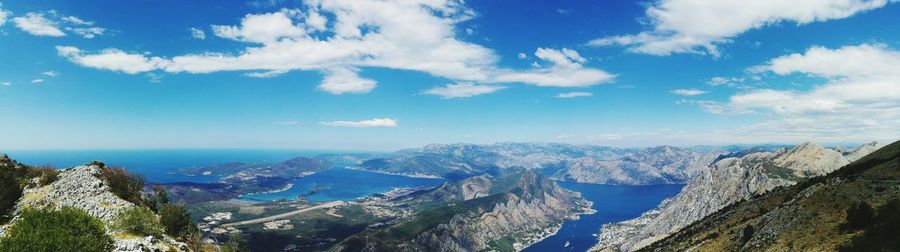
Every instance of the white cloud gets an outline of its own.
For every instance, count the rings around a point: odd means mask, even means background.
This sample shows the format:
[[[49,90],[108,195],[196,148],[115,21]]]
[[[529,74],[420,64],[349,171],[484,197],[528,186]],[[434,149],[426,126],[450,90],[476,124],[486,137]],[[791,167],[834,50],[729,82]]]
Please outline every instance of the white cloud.
[[[284,74],[288,72],[287,70],[271,70],[273,71],[260,72],[256,72],[246,73],[245,76],[257,78],[271,78],[279,76]]]
[[[565,48],[561,50],[538,48],[535,53],[536,57],[546,62],[549,62],[551,66],[547,67],[537,67],[529,71],[504,71],[496,74],[489,82],[503,83],[518,82],[541,86],[564,87],[586,87],[609,81],[615,78],[615,75],[596,69],[582,67],[587,60],[579,55],[576,51]]]
[[[301,122],[297,121],[278,121],[280,122],[275,122],[272,124],[285,126],[290,125],[297,125]]]
[[[749,136],[758,137],[767,141],[786,140],[849,141],[863,141],[877,139],[895,139],[900,131],[900,60],[900,52],[882,45],[863,44],[832,49],[815,46],[804,52],[777,57],[760,66],[754,67],[754,71],[765,71],[780,75],[801,74],[816,78],[824,78],[826,82],[808,89],[754,89],[731,96],[726,103],[711,101],[683,101],[679,103],[697,104],[709,112],[723,114],[756,113],[766,118],[763,122],[740,128]]]
[[[445,99],[460,98],[470,97],[474,96],[487,94],[496,92],[506,88],[505,86],[491,85],[481,85],[470,83],[458,83],[456,84],[449,84],[443,87],[436,87],[423,91],[424,94],[434,95],[439,96]]]
[[[42,83],[46,80],[42,79],[34,79],[29,83],[36,84]]]
[[[247,42],[266,44],[276,43],[284,39],[299,39],[306,35],[306,31],[303,27],[294,24],[292,19],[293,11],[287,9],[278,12],[263,14],[248,14],[242,20],[240,26],[213,25],[212,28],[214,34],[219,37]]]
[[[357,121],[341,121],[321,122],[320,124],[325,126],[340,127],[354,127],[359,128],[382,127],[397,127],[398,125],[396,120],[388,118],[379,118],[381,119],[376,119]]]
[[[588,45],[601,46],[618,45],[627,46],[630,51],[654,55],[669,55],[673,53],[696,53],[719,56],[718,45],[730,42],[732,38],[749,30],[791,21],[798,25],[844,18],[869,10],[880,8],[896,0],[800,0],[796,1],[768,0],[745,1],[741,0],[713,0],[709,1],[689,0],[657,0],[648,7],[645,13],[652,29],[633,35],[617,36],[595,39]]]
[[[567,93],[561,93],[556,95],[555,97],[558,98],[569,98],[584,97],[588,97],[593,96],[593,94],[589,92],[569,92]]]
[[[611,81],[615,76],[601,70],[583,66],[587,61],[570,48],[560,50],[539,48],[535,54],[541,60],[547,63],[548,67],[519,70],[498,67],[498,58],[491,49],[456,39],[456,25],[476,15],[459,0],[396,0],[374,1],[339,0],[306,0],[304,11],[286,8],[276,12],[245,15],[238,26],[212,25],[215,36],[249,43],[247,47],[238,54],[209,52],[162,58],[151,68],[142,71],[162,70],[169,72],[206,73],[224,71],[254,71],[293,70],[318,71],[334,77],[351,75],[329,74],[338,69],[352,69],[383,68],[422,72],[457,82],[488,83],[521,83],[541,86],[578,87],[595,85]],[[357,90],[374,85],[374,81],[360,81],[356,75]]]
[[[86,21],[78,17],[74,16],[67,16],[60,18],[60,19],[64,21],[75,25],[88,26],[92,26],[94,23],[90,21]]]
[[[367,93],[376,87],[377,83],[373,80],[363,78],[358,75],[358,69],[343,67],[338,67],[326,71],[325,76],[321,84],[317,88],[320,90],[333,94],[356,93]]]
[[[526,59],[527,57],[527,55],[525,53],[521,52],[519,54],[518,52],[517,58],[520,59]]]
[[[0,26],[1,26],[6,22],[10,15],[12,15],[10,12],[1,8],[0,9]],[[2,7],[2,3],[0,3],[0,7]]]
[[[0,81],[0,85],[5,86],[9,86],[13,83],[10,81],[2,81],[1,83]]]
[[[66,31],[71,31],[83,37],[83,38],[90,39],[104,34],[106,30],[105,28],[95,27],[82,27],[72,28],[68,27],[64,29],[68,30]]]
[[[51,77],[55,77],[59,76],[59,72],[55,71],[46,71],[41,74],[47,76]]]
[[[674,89],[676,90],[671,90],[671,93],[684,96],[694,96],[704,94],[708,92],[706,91],[705,91],[697,89]]]
[[[24,16],[13,18],[12,21],[20,29],[30,34],[37,36],[47,36],[58,37],[65,36],[64,32],[58,28],[57,23],[45,17],[43,13],[30,12]]]
[[[566,15],[570,14],[575,11],[572,9],[557,9],[556,11],[560,14]]]
[[[96,54],[85,54],[77,48],[68,46],[56,46],[59,55],[66,58],[71,61],[80,65],[93,68],[114,71],[120,71],[125,73],[132,74],[154,70],[167,63],[163,60],[157,57],[146,57],[140,54],[127,53],[117,49],[105,49]]]
[[[206,35],[204,31],[200,29],[191,27],[189,30],[193,39],[203,40],[206,39]]]

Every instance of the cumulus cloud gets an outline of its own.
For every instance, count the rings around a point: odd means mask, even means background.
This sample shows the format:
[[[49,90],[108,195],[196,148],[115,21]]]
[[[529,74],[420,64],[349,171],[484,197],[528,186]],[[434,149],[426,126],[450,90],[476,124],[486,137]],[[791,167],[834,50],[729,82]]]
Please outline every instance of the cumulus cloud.
[[[82,66],[105,70],[116,71],[133,74],[150,71],[166,64],[165,61],[157,57],[147,57],[141,54],[129,53],[116,49],[105,49],[96,54],[85,54],[77,48],[69,46],[56,46],[57,51],[60,56],[64,57],[73,62]]]
[[[357,121],[339,121],[321,122],[320,124],[325,126],[340,127],[352,127],[361,128],[384,127],[397,127],[398,125],[396,120],[388,118],[379,118],[381,119],[376,119]]]
[[[566,93],[561,93],[556,95],[555,97],[558,98],[571,98],[584,97],[588,97],[593,96],[593,94],[589,92],[568,92]]]
[[[162,58],[155,67],[143,71],[160,70],[175,73],[205,73],[225,71],[275,71],[299,70],[323,72],[329,80],[345,80],[338,90],[347,87],[355,87],[350,92],[362,92],[357,90],[371,90],[376,82],[358,78],[358,69],[383,68],[422,72],[456,82],[489,83],[521,83],[541,86],[578,87],[601,84],[612,80],[614,75],[601,70],[584,66],[587,61],[572,49],[538,48],[535,54],[545,67],[526,69],[510,69],[497,66],[499,60],[493,50],[456,38],[456,24],[475,17],[475,13],[459,0],[396,0],[374,1],[339,0],[309,0],[302,3],[307,6],[303,9],[283,9],[275,12],[245,15],[238,25],[212,25],[212,31],[216,37],[248,43],[247,48],[237,53],[225,53],[207,52]],[[325,82],[322,89],[328,91],[334,82]]]
[[[37,36],[44,36],[59,37],[67,35],[59,28],[57,23],[45,17],[43,13],[30,12],[24,16],[13,18],[12,21],[18,28],[30,34]]]
[[[812,78],[826,79],[824,83],[805,89],[752,89],[733,95],[724,103],[712,101],[683,101],[682,103],[696,104],[713,113],[729,114],[742,113],[755,113],[768,117],[765,121],[742,128],[756,136],[768,139],[815,139],[849,141],[896,138],[900,128],[900,62],[900,52],[881,44],[863,44],[832,49],[816,46],[803,52],[777,57],[760,66],[754,67],[754,71],[764,71],[780,76],[798,74]]]
[[[356,93],[367,93],[376,87],[376,81],[369,79],[363,78],[358,75],[358,69],[345,67],[337,67],[327,71],[321,84],[317,88],[323,91],[333,94]]]
[[[704,94],[708,92],[706,91],[705,91],[697,89],[676,89],[670,91],[671,93],[684,96],[694,96]]]
[[[546,67],[537,66],[533,69],[529,71],[501,71],[488,81],[500,83],[520,82],[540,86],[565,87],[585,87],[595,85],[599,83],[610,81],[615,78],[615,75],[596,69],[583,67],[583,64],[588,61],[579,55],[576,51],[570,49],[564,48],[560,50],[544,48],[538,48],[534,54],[537,58],[549,63],[550,66]]]
[[[196,28],[194,28],[193,27],[189,29],[191,36],[194,39],[202,40],[206,39],[206,34],[203,30]]]
[[[10,12],[4,9],[2,9],[2,3],[0,3],[0,26],[2,26],[7,20],[11,14]]]
[[[730,42],[732,38],[749,30],[789,22],[801,25],[816,22],[847,18],[855,14],[882,7],[896,0],[806,0],[798,1],[764,0],[750,1],[732,0],[699,1],[695,0],[658,0],[648,6],[645,13],[651,29],[637,34],[607,37],[590,41],[589,45],[600,46],[619,45],[628,47],[630,51],[654,55],[669,55],[673,53],[692,53],[707,54],[715,56],[719,55],[718,45]]]
[[[445,99],[460,98],[469,97],[492,93],[505,89],[507,87],[495,85],[481,85],[470,83],[458,83],[456,84],[450,84],[443,87],[436,87],[423,91],[424,94],[434,95],[439,96]]]

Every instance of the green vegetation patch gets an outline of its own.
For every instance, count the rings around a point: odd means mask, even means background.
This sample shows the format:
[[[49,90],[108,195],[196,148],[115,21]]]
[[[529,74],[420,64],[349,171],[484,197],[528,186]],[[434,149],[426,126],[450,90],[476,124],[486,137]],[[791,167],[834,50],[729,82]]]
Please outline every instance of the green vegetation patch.
[[[106,233],[103,223],[98,219],[94,218],[82,211],[74,208],[65,207],[59,210],[41,209],[43,210],[27,209],[20,215],[20,219],[9,228],[7,237],[0,239],[0,251],[9,252],[34,252],[83,251],[87,252],[98,251],[110,251],[113,241]]]

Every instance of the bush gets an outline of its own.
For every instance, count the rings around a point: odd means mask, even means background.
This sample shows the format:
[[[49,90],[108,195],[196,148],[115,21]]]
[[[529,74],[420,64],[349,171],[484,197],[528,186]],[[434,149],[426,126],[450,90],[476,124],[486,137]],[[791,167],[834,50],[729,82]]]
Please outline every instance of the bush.
[[[147,206],[144,200],[142,191],[145,184],[145,179],[139,175],[128,173],[124,168],[118,167],[111,167],[101,166],[100,178],[104,180],[109,186],[112,192],[119,197],[139,206]]]
[[[164,228],[166,234],[175,237],[179,237],[183,239],[191,235],[196,229],[196,228],[184,206],[173,204],[164,204],[159,211],[160,217],[160,222]]]
[[[867,228],[872,225],[875,220],[875,212],[869,204],[865,202],[859,202],[848,208],[845,223],[840,225],[840,229],[845,232],[850,232]]]
[[[13,210],[18,199],[22,196],[23,190],[20,186],[18,180],[9,172],[0,171],[0,224],[6,223],[10,218],[10,212]]]
[[[892,199],[885,204],[878,208],[878,213],[872,224],[860,235],[854,237],[852,241],[840,249],[842,251],[900,251],[900,239],[897,239],[897,234],[900,234],[900,200],[896,199]]]
[[[157,237],[161,236],[163,232],[163,228],[159,223],[155,214],[149,209],[142,207],[131,207],[119,213],[119,214],[114,221],[113,228],[117,230],[123,231],[142,236],[152,235]]]
[[[750,225],[746,225],[742,231],[741,230],[741,235],[740,240],[742,244],[744,244],[751,240],[755,232],[754,226]]]
[[[102,222],[98,219],[92,217],[79,209],[65,207],[59,210],[51,210],[45,209],[39,210],[27,209],[20,214],[20,219],[9,228],[7,237],[0,239],[0,251],[8,252],[73,251],[110,251],[113,241],[106,233]]]
[[[227,236],[227,241],[220,247],[221,251],[226,252],[249,252],[250,250],[247,244],[246,240],[243,236],[235,234],[231,234]]]
[[[38,182],[38,186],[44,186],[48,185],[52,183],[58,179],[59,171],[55,168],[51,166],[43,166],[41,167],[32,167],[28,172],[30,177],[35,177],[39,178]]]

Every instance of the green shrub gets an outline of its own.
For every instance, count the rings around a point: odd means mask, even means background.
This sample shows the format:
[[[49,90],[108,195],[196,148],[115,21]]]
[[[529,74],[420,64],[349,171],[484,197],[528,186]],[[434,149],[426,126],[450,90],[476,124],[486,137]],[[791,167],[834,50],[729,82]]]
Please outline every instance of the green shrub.
[[[845,232],[849,232],[863,229],[867,228],[873,224],[875,220],[875,212],[869,204],[865,202],[859,202],[852,206],[847,210],[846,221],[841,226],[840,224],[840,229]]]
[[[48,185],[52,183],[58,179],[59,170],[51,166],[42,166],[40,167],[34,167],[30,168],[28,172],[30,177],[35,177],[39,178],[38,182],[38,186],[43,186]]]
[[[106,233],[102,222],[98,219],[92,217],[80,210],[66,207],[59,210],[42,209],[42,210],[27,209],[20,214],[20,219],[9,228],[7,237],[0,239],[0,251],[9,252],[32,252],[83,251],[87,252],[98,251],[110,251],[113,241]]]
[[[874,219],[869,227],[864,229],[862,234],[854,237],[850,242],[840,249],[840,251],[900,251],[900,239],[897,239],[897,235],[900,234],[900,199],[893,199],[878,208],[877,215]]]
[[[155,214],[149,209],[142,207],[131,207],[119,213],[113,223],[113,228],[117,230],[123,231],[138,235],[145,236],[150,235],[159,237],[163,232],[163,228],[159,223]]]
[[[143,190],[145,183],[145,179],[140,175],[128,173],[124,168],[118,167],[111,167],[101,166],[100,178],[104,180],[109,186],[112,192],[119,197],[137,205],[142,206],[147,206],[143,197]]]
[[[196,228],[184,206],[173,204],[164,204],[159,211],[160,217],[160,222],[165,229],[165,233],[170,235],[170,236],[183,238],[187,237],[196,230]]]
[[[227,240],[220,248],[222,252],[249,252],[250,250],[247,244],[246,240],[243,236],[235,234],[231,234],[227,236]]]
[[[0,171],[0,224],[6,223],[10,219],[10,215],[15,206],[17,200],[22,196],[23,190],[20,186],[18,180],[14,177],[12,173]]]

